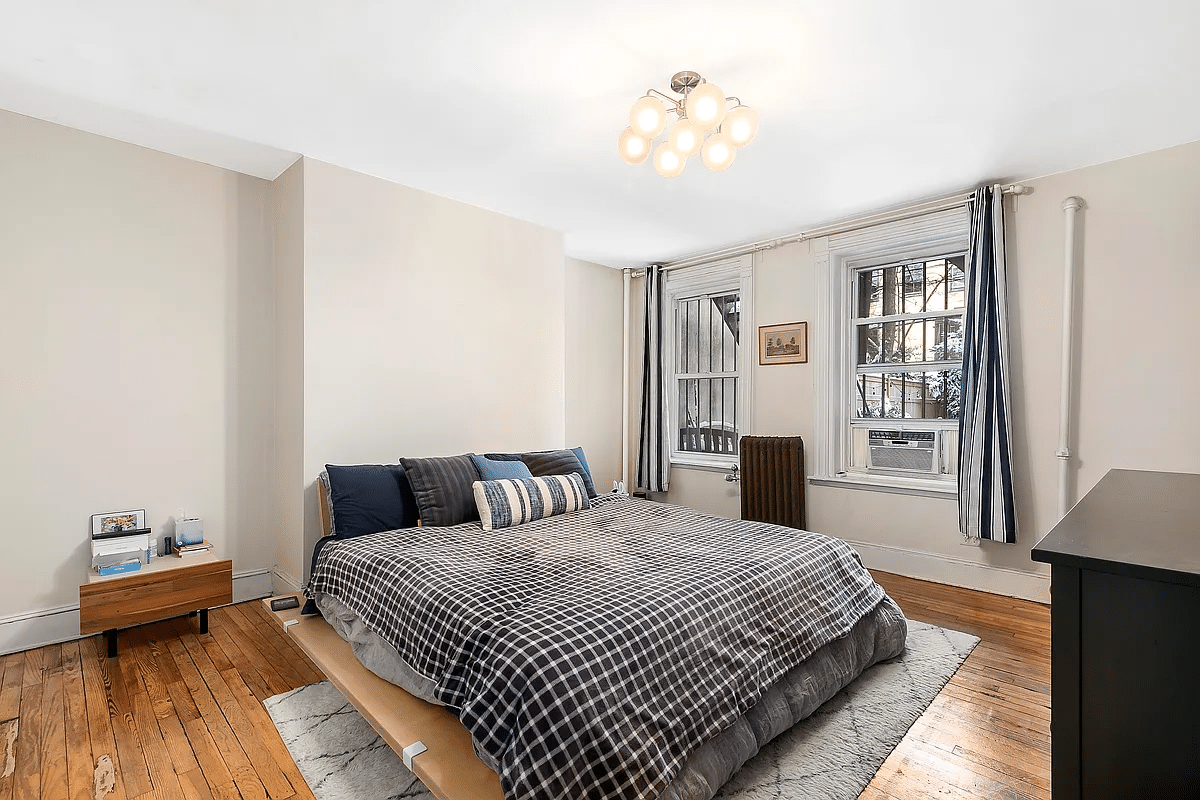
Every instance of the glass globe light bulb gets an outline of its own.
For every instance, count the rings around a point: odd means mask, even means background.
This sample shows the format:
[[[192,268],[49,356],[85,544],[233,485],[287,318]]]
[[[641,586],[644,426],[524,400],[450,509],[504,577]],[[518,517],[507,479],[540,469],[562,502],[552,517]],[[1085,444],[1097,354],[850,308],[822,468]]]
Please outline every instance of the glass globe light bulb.
[[[644,162],[650,153],[650,141],[640,136],[631,128],[625,128],[619,136],[618,147],[620,157],[627,163],[635,165]]]
[[[630,119],[631,127],[636,134],[647,140],[653,139],[661,134],[667,123],[667,114],[662,101],[655,97],[647,95],[639,99],[633,106],[630,113]]]
[[[668,136],[668,141],[673,149],[686,158],[699,152],[703,143],[703,130],[688,119],[681,119],[671,129]]]
[[[741,147],[751,142],[756,137],[758,130],[758,123],[757,116],[753,110],[745,106],[740,105],[729,111],[721,127],[722,132],[728,133],[734,146]]]
[[[654,165],[657,172],[662,176],[668,178],[673,178],[681,173],[686,163],[686,158],[671,147],[669,143],[663,142],[654,150]]]
[[[701,151],[702,160],[709,169],[716,171],[722,171],[728,168],[733,162],[737,152],[737,148],[731,142],[728,134],[723,132],[709,137],[705,142]]]
[[[709,83],[703,83],[691,91],[687,96],[685,106],[687,117],[691,120],[703,131],[711,130],[720,125],[726,114],[726,105],[724,93],[717,85]]]

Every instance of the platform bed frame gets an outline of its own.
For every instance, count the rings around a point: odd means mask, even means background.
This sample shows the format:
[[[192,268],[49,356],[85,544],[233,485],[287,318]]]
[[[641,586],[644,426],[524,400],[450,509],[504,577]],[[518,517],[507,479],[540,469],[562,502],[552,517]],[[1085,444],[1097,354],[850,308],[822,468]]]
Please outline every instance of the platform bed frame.
[[[302,617],[298,608],[272,613],[295,642],[398,755],[438,800],[504,800],[498,774],[480,761],[474,752],[469,732],[448,709],[425,701],[378,677],[359,662],[346,641],[319,615]],[[328,504],[318,481],[318,493],[323,534],[328,535],[331,529]],[[268,598],[263,601],[270,610]]]

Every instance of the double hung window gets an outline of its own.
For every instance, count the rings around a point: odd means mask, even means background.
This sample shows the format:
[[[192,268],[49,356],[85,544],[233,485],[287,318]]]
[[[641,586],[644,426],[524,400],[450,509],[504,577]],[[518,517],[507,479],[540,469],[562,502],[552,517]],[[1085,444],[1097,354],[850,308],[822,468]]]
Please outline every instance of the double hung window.
[[[819,349],[829,360],[816,363],[815,482],[952,497],[955,493],[958,420],[961,400],[964,315],[966,296],[965,269],[970,223],[964,208],[953,208],[916,218],[856,230],[814,242],[818,303],[816,333]]]
[[[670,315],[663,328],[671,334],[667,357],[671,394],[671,461],[676,464],[724,468],[737,463],[740,436],[748,432],[749,387],[755,336],[750,320],[751,291],[750,256],[735,260],[683,269],[667,275],[665,312]]]

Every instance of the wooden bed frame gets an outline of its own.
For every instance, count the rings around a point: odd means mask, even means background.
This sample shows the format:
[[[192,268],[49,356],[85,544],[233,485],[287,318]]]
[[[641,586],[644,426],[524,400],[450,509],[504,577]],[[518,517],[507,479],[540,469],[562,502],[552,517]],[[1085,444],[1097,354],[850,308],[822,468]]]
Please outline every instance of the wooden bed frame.
[[[499,776],[476,757],[468,731],[448,709],[425,701],[378,677],[359,662],[346,643],[320,615],[302,617],[298,608],[272,613],[287,633],[390,746],[438,800],[504,800]],[[330,514],[323,488],[318,480],[317,485],[323,536],[331,533]],[[271,597],[263,600],[269,612]],[[303,605],[304,595],[296,595]]]

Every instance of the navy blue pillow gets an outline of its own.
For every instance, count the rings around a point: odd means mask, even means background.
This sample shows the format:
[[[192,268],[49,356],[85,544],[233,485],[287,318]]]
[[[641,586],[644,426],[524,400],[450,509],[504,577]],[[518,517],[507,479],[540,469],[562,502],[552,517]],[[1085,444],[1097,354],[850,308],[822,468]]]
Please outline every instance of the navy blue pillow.
[[[326,465],[331,495],[334,536],[339,539],[415,526],[419,515],[417,503],[403,467],[398,464],[388,465],[360,465],[348,466]]]
[[[485,456],[471,455],[470,457],[479,474],[479,480],[486,481],[508,479],[524,479],[533,477],[528,467],[518,458],[493,459]]]

